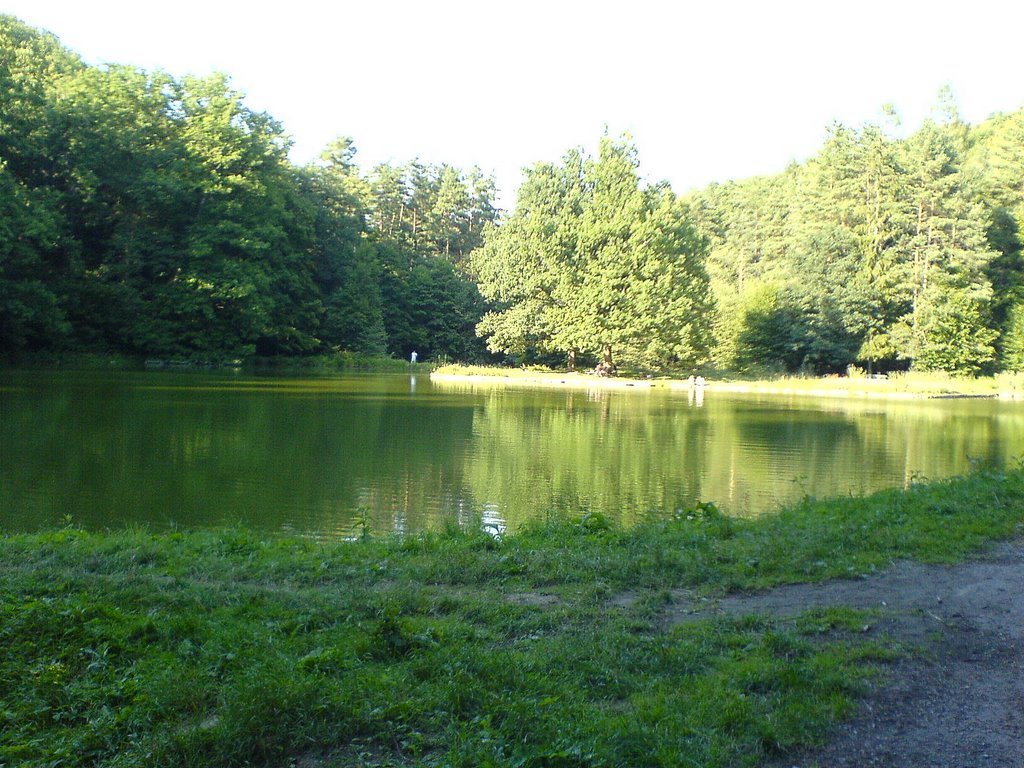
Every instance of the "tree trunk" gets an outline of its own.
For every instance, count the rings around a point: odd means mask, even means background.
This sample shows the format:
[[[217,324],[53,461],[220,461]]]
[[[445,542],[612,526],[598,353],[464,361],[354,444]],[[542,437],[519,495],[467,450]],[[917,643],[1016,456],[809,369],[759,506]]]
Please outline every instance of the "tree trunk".
[[[577,349],[569,349],[567,357],[567,365],[569,371],[575,371],[576,369]]]

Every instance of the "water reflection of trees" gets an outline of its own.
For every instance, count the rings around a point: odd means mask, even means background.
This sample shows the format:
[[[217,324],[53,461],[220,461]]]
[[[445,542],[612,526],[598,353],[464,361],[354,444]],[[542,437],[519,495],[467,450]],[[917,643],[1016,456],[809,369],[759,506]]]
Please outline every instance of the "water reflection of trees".
[[[881,487],[903,484],[916,477],[940,477],[966,470],[972,457],[997,462],[1009,460],[1024,447],[1024,412],[1008,404],[967,402],[840,402],[707,396],[703,408],[696,408],[682,395],[618,393],[541,393],[511,397],[505,391],[484,392],[473,427],[475,446],[466,475],[477,499],[501,499],[506,515],[514,523],[533,514],[597,511],[630,522],[710,498],[735,514],[756,514],[808,495],[864,494]]]
[[[74,376],[45,375],[4,396],[3,446],[18,446],[16,451],[4,449],[0,470],[0,520],[22,529],[57,522],[68,512],[81,524],[94,527],[132,522],[187,526],[241,523],[271,530],[286,529],[335,537],[349,534],[365,522],[372,531],[420,529],[439,514],[439,501],[460,485],[461,453],[472,426],[472,405],[439,407],[421,398],[363,388],[342,388],[325,380],[306,387],[237,382],[209,377],[105,376],[83,374]]]
[[[657,404],[646,398],[605,391],[532,393],[510,399],[505,391],[493,390],[481,394],[483,406],[476,413],[473,428],[474,441],[473,464],[465,473],[476,497],[500,504],[513,525],[534,514],[568,514],[595,511],[630,522],[652,513],[659,514],[700,495],[700,468],[703,458],[709,421],[661,398]]]
[[[1024,407],[988,401],[905,402],[725,396],[709,392],[701,408],[684,393],[436,388],[424,381],[413,391],[407,379],[253,380],[235,377],[142,374],[8,373],[0,383],[0,526],[20,528],[57,523],[68,512],[81,524],[98,527],[135,521],[186,526],[233,523],[333,537],[437,527],[445,520],[500,530],[534,516],[599,512],[628,523],[709,499],[736,514],[756,513],[803,496],[858,493],[966,470],[970,459],[1006,462],[1024,453]]]

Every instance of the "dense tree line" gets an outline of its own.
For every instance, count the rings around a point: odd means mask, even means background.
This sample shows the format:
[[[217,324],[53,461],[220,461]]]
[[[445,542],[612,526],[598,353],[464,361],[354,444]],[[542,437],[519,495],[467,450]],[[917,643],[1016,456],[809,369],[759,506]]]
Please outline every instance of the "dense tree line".
[[[1019,230],[1024,211],[1024,110],[970,126],[961,121],[947,92],[923,128],[899,139],[894,122],[856,128],[835,124],[816,156],[777,175],[713,185],[679,199],[665,184],[643,184],[631,140],[603,137],[596,158],[574,149],[557,162],[528,168],[512,214],[499,221],[493,180],[477,171],[415,162],[359,170],[352,141],[342,137],[326,148],[320,162],[299,168],[288,161],[289,139],[272,116],[249,109],[223,75],[182,78],[120,66],[89,67],[52,36],[0,15],[0,351],[79,350],[195,358],[309,354],[335,350],[473,361],[497,352],[509,360],[623,363],[645,369],[688,369],[707,363],[730,369],[834,372],[852,366],[976,372],[1024,369],[1024,255]]]
[[[495,219],[493,180],[476,171],[412,163],[398,167],[382,164],[363,177],[354,164],[352,142],[341,138],[325,150],[322,163],[297,168],[286,159],[289,143],[281,126],[267,114],[251,111],[223,75],[181,79],[122,66],[89,67],[52,36],[0,15],[0,351],[97,350],[160,356],[209,357],[314,353],[339,349],[406,356],[414,348],[424,357],[478,358],[487,354],[474,331],[484,303],[465,269],[466,255],[479,244],[484,224]]]
[[[622,361],[644,368],[681,369],[708,362],[726,370],[841,372],[853,365],[882,370],[909,368],[969,374],[1024,369],[1024,258],[1018,230],[1024,208],[1024,110],[971,127],[962,122],[946,90],[932,119],[906,138],[895,138],[896,116],[889,125],[831,126],[823,147],[812,159],[776,175],[714,185],[677,200],[663,184],[643,188],[638,179],[635,147],[605,137],[596,160],[571,151],[561,165],[540,164],[529,170],[511,218],[486,232],[484,245],[471,258],[482,291],[495,304],[479,325],[492,350],[523,356],[534,350],[611,359],[613,349]]]
[[[618,142],[604,136],[596,158],[587,158],[579,151],[569,151],[561,164],[540,163],[528,170],[512,216],[500,226],[487,229],[484,246],[473,253],[472,262],[484,295],[496,303],[478,326],[493,351],[525,357],[531,350],[565,353],[572,368],[579,354],[612,368],[618,361],[649,369],[690,366],[703,360],[710,341],[712,307],[703,262],[705,245],[687,219],[679,201],[665,185],[646,187],[640,183],[636,150],[626,136]]]
[[[995,117],[974,129],[961,121],[947,91],[943,93],[935,115],[919,130],[902,140],[892,136],[895,125],[832,126],[822,149],[806,163],[792,166],[780,174],[709,187],[688,197],[691,212],[711,244],[707,264],[718,314],[714,355],[720,366],[731,368],[766,367],[817,372],[842,371],[850,364],[972,373],[1002,369],[1020,370],[1024,361],[1024,271],[1018,229],[1024,210],[1024,111]]]

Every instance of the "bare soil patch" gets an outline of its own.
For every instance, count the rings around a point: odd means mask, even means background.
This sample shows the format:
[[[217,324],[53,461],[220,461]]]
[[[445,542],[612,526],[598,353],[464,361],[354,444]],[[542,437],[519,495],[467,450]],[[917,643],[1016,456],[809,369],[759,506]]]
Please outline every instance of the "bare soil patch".
[[[772,768],[845,768],[877,766],[892,768],[1018,768],[1024,765],[1024,540],[1001,544],[976,561],[952,567],[899,562],[890,569],[864,579],[782,587],[761,593],[728,596],[716,601],[701,601],[680,593],[665,619],[671,624],[717,615],[767,614],[784,618],[817,607],[842,606],[878,610],[878,618],[868,631],[886,634],[920,651],[888,666],[884,677],[862,702],[857,717],[839,728],[823,747],[772,762]]]

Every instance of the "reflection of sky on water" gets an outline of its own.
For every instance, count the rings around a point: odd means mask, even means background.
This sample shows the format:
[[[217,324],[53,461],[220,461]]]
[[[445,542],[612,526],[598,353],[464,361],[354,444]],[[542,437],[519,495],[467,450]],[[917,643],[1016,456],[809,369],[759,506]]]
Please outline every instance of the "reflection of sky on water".
[[[596,512],[629,522],[672,513],[701,501],[716,501],[728,514],[758,514],[804,497],[852,494],[967,471],[972,460],[1007,462],[1024,454],[1024,405],[992,401],[900,401],[820,400],[681,391],[542,390],[439,386],[422,376],[358,376],[298,379],[216,374],[6,371],[0,374],[0,527],[19,530],[60,523],[66,513],[86,527],[116,526],[133,522],[182,527],[235,524],[329,539],[412,532],[454,523],[500,535],[531,517]]]

